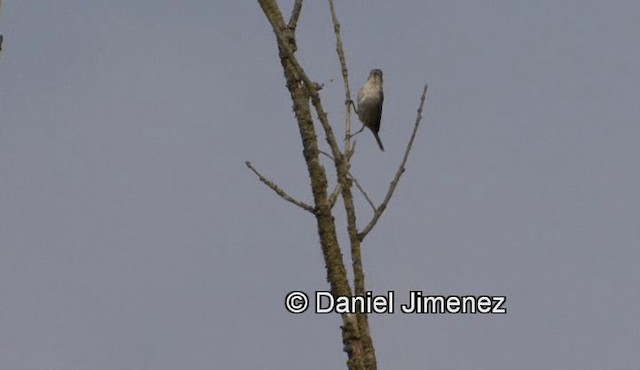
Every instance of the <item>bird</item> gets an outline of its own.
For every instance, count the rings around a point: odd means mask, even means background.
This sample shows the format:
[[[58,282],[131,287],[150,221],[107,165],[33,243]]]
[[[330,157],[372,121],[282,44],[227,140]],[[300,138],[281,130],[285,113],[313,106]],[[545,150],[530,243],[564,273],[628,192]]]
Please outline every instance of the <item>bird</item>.
[[[384,153],[384,147],[378,134],[380,128],[382,107],[384,98],[383,91],[383,72],[379,69],[372,69],[367,81],[358,93],[357,106],[357,113],[360,120],[364,125],[356,134],[362,131],[366,127],[370,129],[374,135],[380,149]]]

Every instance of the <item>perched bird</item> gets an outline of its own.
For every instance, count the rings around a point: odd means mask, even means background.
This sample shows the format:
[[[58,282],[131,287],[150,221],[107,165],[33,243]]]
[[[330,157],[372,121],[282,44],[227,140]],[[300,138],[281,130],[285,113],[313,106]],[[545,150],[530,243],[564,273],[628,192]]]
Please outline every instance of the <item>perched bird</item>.
[[[378,134],[380,127],[382,106],[384,97],[383,92],[383,72],[379,69],[373,69],[370,73],[368,80],[359,91],[358,96],[358,104],[357,113],[360,120],[363,124],[363,128],[358,133],[362,131],[366,127],[370,129],[373,133],[380,149],[384,152],[384,148]]]

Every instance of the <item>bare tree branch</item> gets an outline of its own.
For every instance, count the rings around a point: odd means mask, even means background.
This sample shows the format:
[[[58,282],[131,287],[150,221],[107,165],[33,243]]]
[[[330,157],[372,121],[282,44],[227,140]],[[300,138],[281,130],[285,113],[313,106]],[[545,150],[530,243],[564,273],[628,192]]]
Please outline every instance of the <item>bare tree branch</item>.
[[[350,173],[350,178],[351,178],[353,182],[359,190],[362,193],[366,200],[372,208],[374,212],[376,211],[376,207],[366,192],[363,188],[359,183],[357,179]]]
[[[340,25],[336,13],[334,0],[329,0],[329,5],[336,38],[336,50],[341,68],[345,92],[345,106],[346,110],[345,119],[345,160],[340,163],[336,161],[336,170],[338,177],[338,181],[341,185],[342,192],[347,220],[347,229],[350,241],[350,249],[352,260],[352,266],[354,270],[354,287],[356,296],[365,294],[364,273],[361,259],[360,242],[357,236],[356,214],[351,190],[352,184],[349,174],[350,168],[350,159],[353,154],[354,150],[350,150],[351,144],[351,106],[352,104],[348,76],[348,71],[340,29]]]
[[[292,13],[292,14],[288,23],[288,27],[294,34],[297,27],[297,25],[301,12],[303,0],[296,0],[294,6]]]
[[[325,156],[331,160],[333,162],[335,162],[335,159],[329,154],[324,151],[320,150],[319,149],[320,154],[324,155]]]
[[[269,187],[281,197],[285,200],[311,213],[315,213],[314,208],[301,201],[295,199],[289,195],[277,185],[270,180],[265,177],[257,171],[249,161],[246,161],[245,163],[247,167],[259,177],[259,180]]]
[[[329,197],[328,201],[329,203],[329,207],[332,208],[333,208],[337,200],[341,190],[341,186],[340,183],[337,183],[335,188]]]
[[[325,133],[326,140],[332,150],[332,154],[337,162],[342,162],[342,154],[339,148],[332,128],[328,120],[327,115],[323,108],[317,88],[318,84],[311,81],[298,61],[290,47],[287,41],[288,37],[282,29],[274,26],[273,29],[281,49],[285,54],[295,71],[298,78],[303,81],[305,87],[310,97],[317,114],[318,118]]]
[[[329,4],[336,37],[336,51],[340,62],[345,92],[345,155],[343,160],[335,162],[338,181],[341,185],[342,193],[347,221],[347,230],[350,242],[350,249],[354,279],[354,295],[365,295],[365,280],[361,254],[361,245],[357,230],[356,215],[352,191],[352,181],[349,175],[350,167],[350,159],[355,151],[355,140],[352,148],[351,141],[351,106],[354,105],[351,98],[346,61],[340,30],[340,25],[335,10],[334,0],[329,0]],[[365,367],[369,370],[377,370],[377,365],[375,351],[370,333],[367,315],[359,312],[356,316],[356,321],[361,333]]]
[[[351,96],[348,77],[348,70],[346,64],[346,60],[340,30],[341,27],[336,14],[334,0],[329,0],[329,4],[334,28],[334,32],[336,36],[336,51],[340,62],[345,92],[345,104],[346,108],[345,123],[345,151],[348,151],[350,147],[351,131],[351,105],[353,105],[353,101],[351,100]]]
[[[294,105],[294,111],[300,131],[303,147],[303,153],[309,173],[315,208],[294,199],[272,182],[261,175],[247,161],[247,166],[268,186],[286,200],[308,211],[313,212],[316,217],[321,244],[327,270],[327,276],[333,295],[352,296],[337,236],[332,209],[341,195],[345,208],[354,280],[353,295],[365,295],[365,283],[361,252],[361,242],[374,227],[386,208],[404,171],[421,118],[427,90],[425,85],[415,126],[402,161],[382,204],[377,207],[355,177],[350,172],[351,160],[355,152],[356,141],[352,136],[351,108],[356,108],[351,98],[346,60],[334,0],[328,0],[336,39],[336,50],[340,63],[345,91],[345,135],[344,152],[341,150],[322,104],[319,92],[322,86],[310,80],[294,54],[297,50],[295,32],[302,9],[302,0],[295,0],[290,20],[286,23],[275,0],[258,0],[276,35],[280,60]],[[353,315],[343,315],[342,337],[345,351],[349,359],[346,364],[352,370],[377,370],[375,352],[370,333],[367,315],[363,312]],[[362,232],[358,232],[352,188],[355,184],[374,211],[372,219]],[[326,153],[319,149],[310,107],[313,106],[331,151]],[[337,184],[329,194],[326,172],[319,155],[330,158],[335,165]]]
[[[335,186],[328,199],[329,208],[333,208],[340,194],[341,186],[340,187],[340,182],[337,182]],[[319,153],[325,156],[335,163],[335,159],[329,154],[321,150],[320,149]]]
[[[387,206],[403,173],[406,169],[405,166],[414,141],[420,123],[422,118],[422,110],[427,97],[427,93],[428,85],[425,84],[421,98],[420,104],[417,112],[417,116],[413,131],[404,154],[403,159],[398,169],[394,178],[391,183],[383,202],[376,210],[371,220],[365,228],[358,235],[359,239],[362,241],[376,224]]]
[[[320,101],[320,97],[317,90],[306,75],[294,55],[295,39],[293,32],[287,28],[276,0],[258,0],[258,1],[276,36],[279,52],[280,62],[283,68],[287,86],[294,104],[294,110],[301,136],[303,147],[303,154],[310,177],[313,196],[316,209],[315,216],[327,274],[327,280],[331,287],[331,293],[335,296],[352,296],[343,259],[342,252],[338,243],[335,221],[328,201],[326,173],[319,158],[319,150],[309,104],[310,99],[325,133],[325,137],[331,149],[338,172],[346,172],[343,157]],[[368,338],[363,338],[358,320],[354,320],[348,315],[342,315],[343,324],[341,327],[343,347],[348,356],[347,364],[350,370],[365,370],[365,347]]]

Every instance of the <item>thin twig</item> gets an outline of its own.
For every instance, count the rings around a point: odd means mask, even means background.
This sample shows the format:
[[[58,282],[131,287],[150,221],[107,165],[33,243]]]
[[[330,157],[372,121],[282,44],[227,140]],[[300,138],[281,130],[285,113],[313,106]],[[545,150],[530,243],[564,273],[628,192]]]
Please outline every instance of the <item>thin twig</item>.
[[[363,188],[359,183],[357,179],[351,173],[349,174],[351,179],[359,190],[362,193],[366,200],[372,208],[374,212],[376,211],[376,207],[371,199]]]
[[[296,0],[294,6],[288,25],[288,28],[293,32],[295,32],[300,14],[301,13],[302,5],[303,0]]]
[[[353,155],[354,155],[357,142],[354,140],[350,149],[347,150],[345,154],[346,162],[349,163]]]
[[[247,167],[259,177],[259,180],[269,187],[281,197],[285,200],[311,213],[315,213],[314,208],[307,204],[301,201],[295,199],[289,195],[277,185],[270,180],[266,178],[256,170],[250,162],[246,161],[245,163]]]
[[[378,221],[388,204],[402,175],[406,169],[405,166],[414,141],[416,136],[417,131],[422,118],[422,110],[427,97],[427,91],[428,87],[425,83],[419,107],[417,111],[417,116],[411,137],[407,145],[403,159],[388,190],[383,202],[376,210],[371,220],[365,228],[358,235],[359,239],[362,241],[375,225]]]
[[[338,181],[335,188],[328,198],[329,208],[333,208],[337,200],[341,190],[341,186],[339,182]]]
[[[351,98],[348,76],[348,72],[342,39],[340,31],[340,27],[341,27],[336,14],[334,0],[329,0],[329,4],[334,28],[334,32],[336,36],[336,50],[339,58],[345,91],[345,104],[346,108],[345,123],[345,151],[348,151],[350,147],[351,135],[351,105],[355,106]]]
[[[333,157],[329,154],[322,150],[319,150],[319,153],[325,156],[331,160],[331,161],[335,161]]]
[[[335,204],[340,193],[341,187],[339,182],[337,182],[335,187],[333,191],[331,193],[328,199],[329,208],[333,208]],[[335,162],[335,161],[331,155],[319,149],[319,153],[325,156],[330,159],[330,160]]]

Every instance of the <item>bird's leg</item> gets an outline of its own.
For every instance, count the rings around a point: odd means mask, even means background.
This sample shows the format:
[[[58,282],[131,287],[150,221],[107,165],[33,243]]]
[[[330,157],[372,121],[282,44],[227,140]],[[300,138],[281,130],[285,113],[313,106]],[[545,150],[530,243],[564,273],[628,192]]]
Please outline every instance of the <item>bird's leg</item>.
[[[362,132],[366,126],[364,124],[361,129],[345,138],[345,142],[348,139],[350,139],[354,137],[358,134]]]
[[[355,104],[352,99],[348,99],[347,101],[346,99],[346,104],[350,104],[352,106],[355,113],[358,114],[358,112]]]
[[[347,105],[351,105],[356,115],[358,114],[358,111],[356,106],[352,99],[347,99],[346,102]],[[363,125],[361,129],[355,133],[347,136],[345,137],[345,141],[352,138],[358,134],[359,133],[363,131],[365,126]]]

